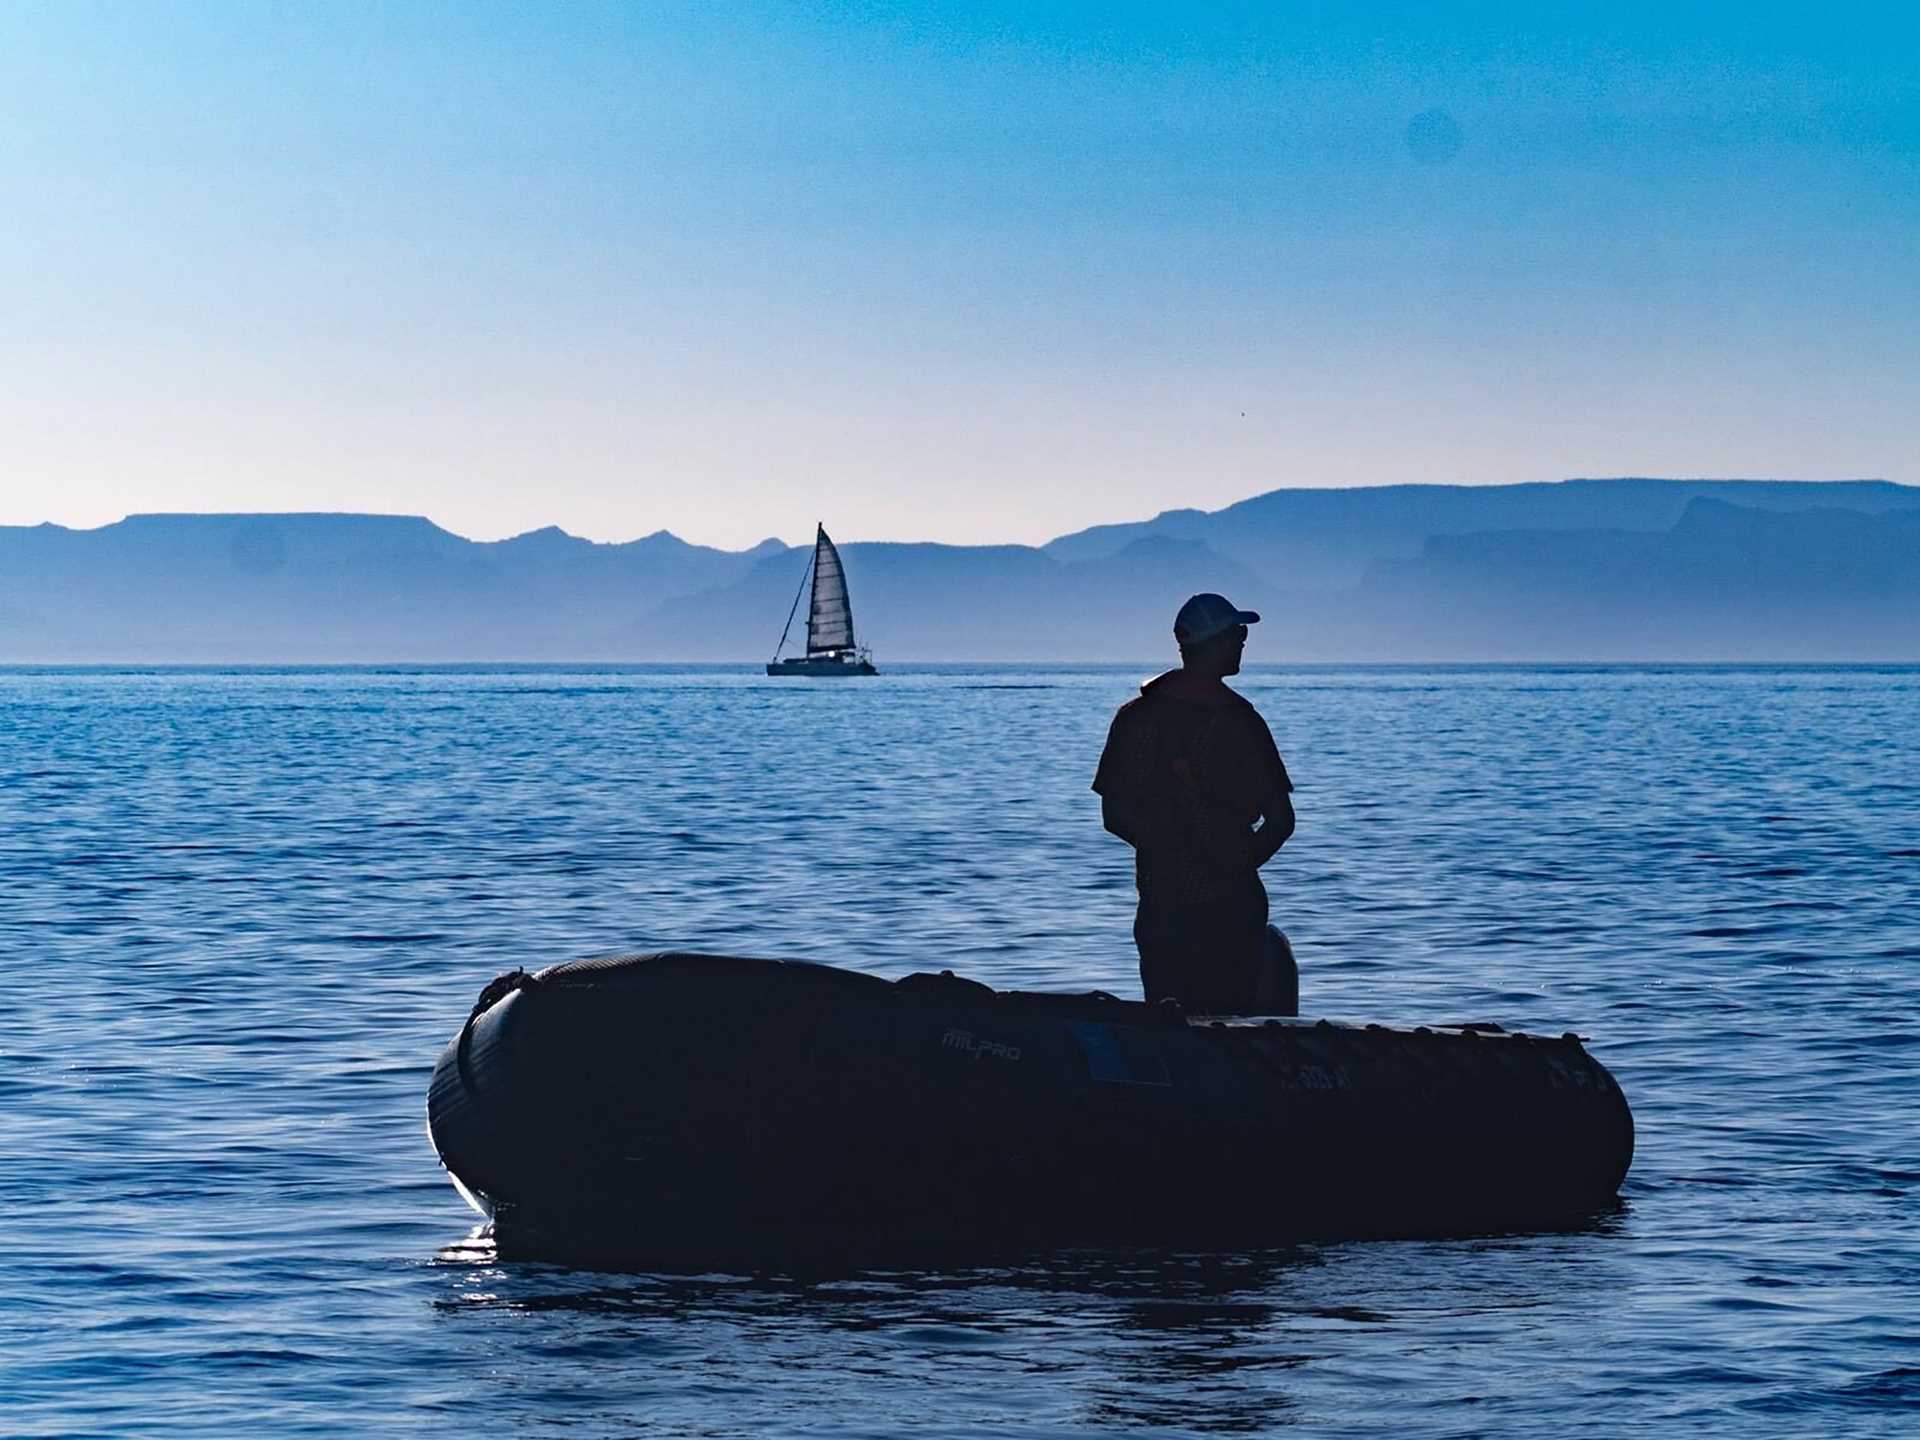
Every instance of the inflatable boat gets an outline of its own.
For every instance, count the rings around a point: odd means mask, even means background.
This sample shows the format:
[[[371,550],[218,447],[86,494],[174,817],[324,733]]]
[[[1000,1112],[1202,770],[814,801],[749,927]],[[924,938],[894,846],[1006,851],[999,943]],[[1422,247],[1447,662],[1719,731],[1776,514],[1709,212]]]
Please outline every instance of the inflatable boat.
[[[431,1141],[460,1191],[492,1221],[501,1252],[677,1267],[774,1266],[812,1259],[971,1252],[1009,1244],[1273,1244],[1313,1237],[1460,1233],[1574,1224],[1610,1204],[1631,1161],[1634,1124],[1619,1085],[1572,1034],[1547,1039],[1482,1024],[1399,1028],[1294,1018],[1206,1017],[1102,994],[1003,993],[946,972],[890,980],[818,964],[682,953],[578,961],[494,980],[435,1066],[428,1101]]]

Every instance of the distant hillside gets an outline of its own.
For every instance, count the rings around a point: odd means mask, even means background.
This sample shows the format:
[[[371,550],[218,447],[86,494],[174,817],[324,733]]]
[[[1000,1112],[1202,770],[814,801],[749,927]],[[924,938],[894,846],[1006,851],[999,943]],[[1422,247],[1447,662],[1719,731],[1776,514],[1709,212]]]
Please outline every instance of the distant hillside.
[[[1920,506],[1875,514],[1824,508],[1789,512],[1754,509],[1698,498],[1669,530],[1646,534],[1618,531],[1515,531],[1432,538],[1416,560],[1380,562],[1361,589],[1361,613],[1377,616],[1410,649],[1472,657],[1512,658],[1865,660],[1920,657]]]
[[[1619,478],[1488,486],[1402,485],[1340,489],[1292,489],[1269,492],[1213,512],[1174,509],[1147,521],[1097,527],[1055,539],[1044,548],[1056,558],[1072,561],[1110,554],[1143,537],[1156,536],[1203,543],[1276,582],[1301,589],[1342,588],[1356,584],[1376,560],[1416,558],[1428,538],[1491,531],[1609,530],[1655,532],[1675,526],[1692,500],[1711,499],[1756,509],[1794,511],[1817,507],[1843,508],[1869,514],[1920,509],[1920,489],[1882,481],[1694,480]]]
[[[596,544],[549,528],[492,544],[465,540],[417,517],[328,514],[140,515],[91,531],[51,527],[0,527],[0,661],[328,662],[608,656],[634,618],[675,596],[727,584],[785,546],[772,540],[740,554],[692,546],[663,531],[626,544]]]
[[[1109,659],[1151,656],[1167,649],[1171,616],[1186,597],[1200,589],[1228,590],[1245,606],[1275,605],[1278,595],[1266,582],[1201,545],[1148,538],[1103,559],[1068,565],[1030,547],[961,547],[926,544],[841,544],[859,635],[878,655],[930,659]],[[706,659],[718,654],[763,658],[771,652],[806,565],[806,553],[798,551],[767,559],[730,588],[671,601],[631,630],[634,652],[669,659]],[[796,624],[796,641],[804,644],[803,615]]]
[[[1920,488],[1883,483],[1629,480],[1474,488],[1402,486],[1343,491],[1276,491],[1212,513],[1183,511],[1063,537],[1043,547],[842,544],[858,631],[883,664],[908,660],[1170,660],[1170,616],[1188,593],[1218,589],[1267,616],[1251,653],[1255,660],[1339,661],[1516,660],[1920,660]],[[184,663],[553,660],[761,661],[771,652],[811,552],[770,541],[740,553],[690,545],[664,532],[622,545],[593,544],[551,528],[497,543],[468,542],[418,518],[350,515],[139,516],[92,531],[0,527],[0,661]]]

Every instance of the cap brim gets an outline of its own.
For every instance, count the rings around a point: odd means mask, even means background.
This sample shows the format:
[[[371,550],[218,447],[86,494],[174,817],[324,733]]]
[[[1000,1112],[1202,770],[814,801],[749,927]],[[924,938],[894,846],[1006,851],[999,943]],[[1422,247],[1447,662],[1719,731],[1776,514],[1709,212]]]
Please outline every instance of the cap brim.
[[[1223,621],[1218,627],[1197,635],[1189,633],[1183,634],[1176,626],[1175,633],[1176,640],[1183,645],[1202,644],[1226,632],[1237,625],[1242,626],[1258,623],[1260,619],[1258,612],[1244,611],[1234,611],[1232,618]]]

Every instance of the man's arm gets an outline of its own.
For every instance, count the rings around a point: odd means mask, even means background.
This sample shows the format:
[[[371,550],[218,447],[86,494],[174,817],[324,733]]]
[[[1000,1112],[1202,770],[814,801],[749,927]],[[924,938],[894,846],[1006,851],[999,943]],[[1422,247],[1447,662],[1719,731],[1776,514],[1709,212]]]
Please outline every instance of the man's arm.
[[[1285,790],[1279,790],[1262,808],[1264,822],[1252,836],[1256,869],[1264,865],[1284,844],[1295,831],[1296,819],[1290,796]]]
[[[1101,796],[1103,827],[1137,849],[1148,825],[1142,794],[1150,736],[1142,728],[1132,706],[1124,706],[1114,718],[1091,786]]]
[[[1140,816],[1125,801],[1123,797],[1111,794],[1102,794],[1102,817],[1104,829],[1137,848],[1142,827]]]

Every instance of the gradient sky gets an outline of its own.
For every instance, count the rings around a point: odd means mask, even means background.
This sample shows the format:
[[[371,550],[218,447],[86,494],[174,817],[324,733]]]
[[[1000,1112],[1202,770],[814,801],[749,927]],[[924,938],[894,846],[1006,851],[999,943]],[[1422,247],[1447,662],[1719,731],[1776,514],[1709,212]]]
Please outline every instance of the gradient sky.
[[[0,3],[0,523],[102,524],[132,511],[342,509],[421,513],[476,539],[552,523],[603,540],[664,528],[712,544],[803,538],[820,515],[841,539],[1028,540],[1185,504],[1211,508],[1271,487],[1636,474],[1920,478],[1920,6],[1329,6],[424,4],[232,5]]]

